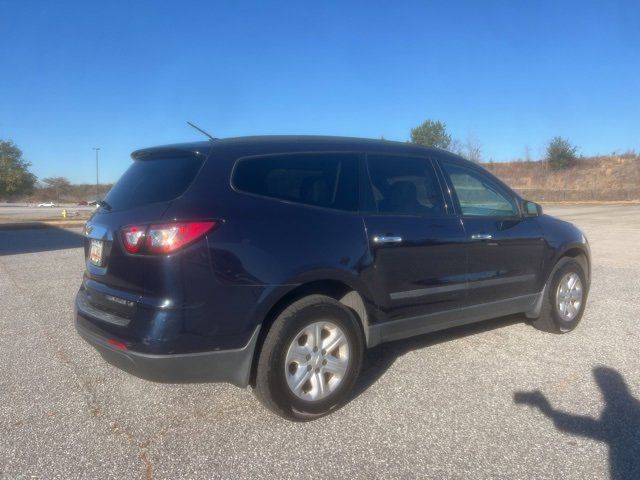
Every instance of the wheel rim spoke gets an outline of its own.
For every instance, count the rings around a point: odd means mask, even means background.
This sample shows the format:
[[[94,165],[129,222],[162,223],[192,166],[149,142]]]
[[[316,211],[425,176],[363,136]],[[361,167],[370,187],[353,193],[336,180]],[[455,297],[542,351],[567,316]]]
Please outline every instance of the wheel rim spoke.
[[[311,354],[311,350],[304,346],[295,345],[293,349],[289,353],[287,357],[287,362],[295,362],[299,365],[306,365],[308,361],[307,356]]]
[[[326,352],[331,353],[337,348],[341,346],[346,343],[346,339],[344,335],[340,330],[335,330],[337,331],[332,332],[331,336],[325,339],[323,343],[322,347]]]
[[[300,374],[296,379],[295,377],[294,391],[296,392],[300,392],[301,390],[305,385],[311,378],[312,374],[311,371],[304,369],[306,370],[302,370],[302,374]]]
[[[320,348],[321,347],[322,337],[322,325],[321,323],[317,323],[313,325],[314,337],[314,344],[313,342],[314,347]]]
[[[325,366],[325,370],[329,373],[340,378],[346,373],[347,367],[347,362],[332,356],[326,358],[327,362]]]
[[[323,398],[326,394],[326,385],[324,379],[324,375],[320,372],[315,372],[312,377],[311,381],[315,395],[313,396],[316,398]]]

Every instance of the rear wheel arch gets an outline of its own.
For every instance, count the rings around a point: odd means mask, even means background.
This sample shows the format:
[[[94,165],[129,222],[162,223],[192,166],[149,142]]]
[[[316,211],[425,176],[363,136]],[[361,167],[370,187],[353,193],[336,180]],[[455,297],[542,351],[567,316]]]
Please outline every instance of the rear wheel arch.
[[[316,294],[325,295],[336,300],[348,308],[355,316],[360,326],[367,345],[369,344],[369,315],[362,295],[351,285],[339,280],[331,279],[321,279],[312,281],[298,285],[282,295],[271,307],[263,318],[258,340],[254,349],[250,378],[250,385],[255,385],[255,377],[258,361],[264,341],[274,321],[292,303],[307,296]]]

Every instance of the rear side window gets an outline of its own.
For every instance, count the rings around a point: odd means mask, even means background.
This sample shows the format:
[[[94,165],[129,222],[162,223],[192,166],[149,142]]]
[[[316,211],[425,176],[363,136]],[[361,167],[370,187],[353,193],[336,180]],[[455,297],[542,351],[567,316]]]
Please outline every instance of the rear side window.
[[[168,158],[141,160],[136,160],[124,173],[105,198],[106,202],[115,210],[124,210],[148,204],[173,200],[183,194],[194,179],[203,163],[204,159],[197,157],[184,157],[180,158]]]
[[[236,189],[244,192],[315,206],[352,211],[357,210],[358,191],[357,154],[314,153],[312,154],[293,154],[243,159],[237,163],[232,182]]]
[[[427,159],[387,155],[368,155],[368,162],[369,173],[377,212],[382,214],[401,215],[437,216],[445,215],[446,211],[442,193],[431,161]]]

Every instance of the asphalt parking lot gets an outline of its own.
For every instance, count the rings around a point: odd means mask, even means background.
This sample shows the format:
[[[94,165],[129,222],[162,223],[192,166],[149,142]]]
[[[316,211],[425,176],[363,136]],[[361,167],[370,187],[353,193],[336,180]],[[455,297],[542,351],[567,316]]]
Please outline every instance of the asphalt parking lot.
[[[343,409],[316,421],[302,424],[284,421],[263,409],[250,391],[223,384],[161,385],[134,378],[108,365],[76,335],[72,320],[73,300],[83,269],[79,230],[0,230],[0,478],[401,478],[545,479],[640,478],[640,345],[640,206],[549,207],[547,211],[578,223],[590,240],[594,260],[592,289],[583,322],[574,333],[558,336],[539,332],[516,316],[386,345],[369,353],[357,395]]]

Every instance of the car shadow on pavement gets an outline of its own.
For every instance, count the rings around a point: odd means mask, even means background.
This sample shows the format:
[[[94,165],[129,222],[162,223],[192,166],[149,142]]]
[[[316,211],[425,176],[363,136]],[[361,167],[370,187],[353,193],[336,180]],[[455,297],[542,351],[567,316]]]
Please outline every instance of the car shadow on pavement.
[[[605,402],[605,406],[599,418],[595,418],[561,411],[553,408],[548,400],[540,391],[522,392],[514,392],[514,402],[534,407],[553,421],[555,428],[562,432],[584,437],[607,443],[609,448],[610,478],[614,480],[640,480],[640,401],[632,395],[622,375],[614,369],[606,367],[593,368],[593,375]]]
[[[47,226],[30,225],[30,228],[23,228],[18,225],[12,228],[4,224],[0,230],[0,256],[28,253],[34,253],[48,251],[83,247],[83,237],[79,227],[74,230]]]
[[[519,315],[512,315],[445,330],[382,344],[365,351],[361,373],[355,387],[352,399],[357,397],[378,381],[397,359],[407,353],[446,342],[524,322],[526,317]]]

